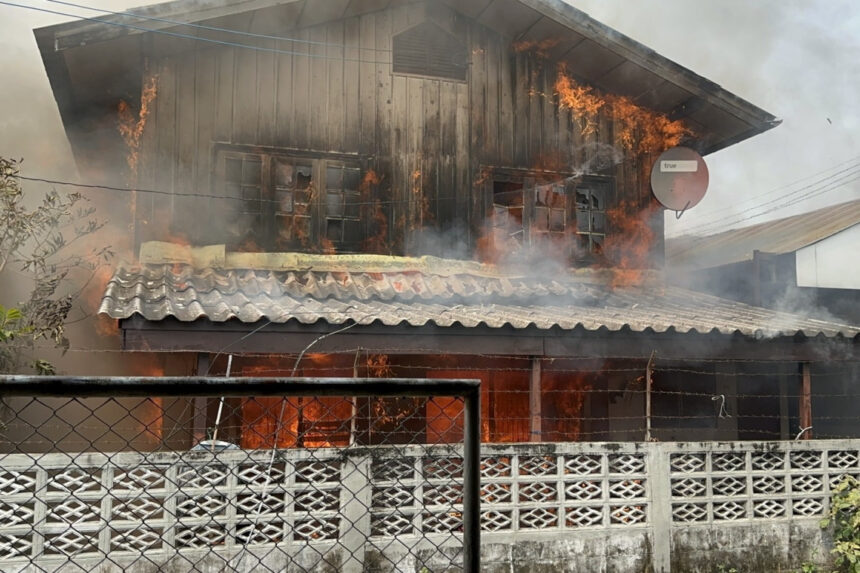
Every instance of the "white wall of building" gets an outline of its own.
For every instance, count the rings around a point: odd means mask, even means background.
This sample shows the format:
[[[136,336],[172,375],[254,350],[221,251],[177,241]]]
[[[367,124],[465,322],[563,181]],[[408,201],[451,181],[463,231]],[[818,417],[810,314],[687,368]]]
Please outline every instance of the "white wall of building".
[[[803,287],[837,288],[844,289],[860,289],[860,223],[814,244],[803,248],[796,252],[796,263],[797,285]]]

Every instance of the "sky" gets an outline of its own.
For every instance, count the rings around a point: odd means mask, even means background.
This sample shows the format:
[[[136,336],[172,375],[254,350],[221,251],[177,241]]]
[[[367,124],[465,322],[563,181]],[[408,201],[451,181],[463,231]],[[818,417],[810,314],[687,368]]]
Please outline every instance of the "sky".
[[[676,220],[675,213],[667,213],[667,234],[697,233],[708,234],[860,198],[860,6],[856,0],[638,0],[568,0],[601,21],[784,120],[776,129],[706,157],[712,182],[703,201]],[[25,158],[24,173],[30,176],[67,179],[76,170],[31,29],[72,19],[0,4],[0,155]],[[115,11],[152,3],[127,0],[77,0],[81,4]],[[93,13],[40,0],[16,0],[30,6],[85,15]]]

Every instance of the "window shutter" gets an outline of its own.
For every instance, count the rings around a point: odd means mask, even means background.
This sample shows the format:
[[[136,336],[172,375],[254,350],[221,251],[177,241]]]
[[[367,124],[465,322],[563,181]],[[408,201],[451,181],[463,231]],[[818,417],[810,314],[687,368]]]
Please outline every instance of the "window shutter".
[[[468,61],[466,44],[433,23],[422,23],[395,36],[393,42],[393,73],[411,74],[465,81]]]

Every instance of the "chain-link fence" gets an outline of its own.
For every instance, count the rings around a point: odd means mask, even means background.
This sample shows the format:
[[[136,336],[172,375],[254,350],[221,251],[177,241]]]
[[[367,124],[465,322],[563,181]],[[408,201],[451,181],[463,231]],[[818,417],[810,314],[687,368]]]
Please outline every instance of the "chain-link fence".
[[[93,379],[0,377],[0,395],[3,399],[0,432],[0,571],[460,571],[478,571],[480,382],[461,380],[249,379],[225,378]]]

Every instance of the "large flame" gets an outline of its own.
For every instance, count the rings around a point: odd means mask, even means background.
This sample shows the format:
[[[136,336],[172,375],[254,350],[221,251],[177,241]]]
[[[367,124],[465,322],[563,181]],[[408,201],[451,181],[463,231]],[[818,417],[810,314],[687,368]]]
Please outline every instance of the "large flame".
[[[588,391],[593,387],[594,373],[569,371],[557,372],[547,369],[542,375],[542,416],[544,420],[541,437],[542,441],[579,441],[581,437],[583,416],[583,408],[588,395]]]
[[[628,97],[611,94],[603,94],[591,87],[579,83],[568,74],[564,65],[560,64],[554,88],[562,108],[569,109],[579,122],[584,136],[592,133],[596,128],[598,114],[604,114],[612,120],[621,142],[626,150],[642,154],[657,153],[680,144],[684,137],[692,135],[692,131],[680,120],[670,120],[666,115],[638,105]]]
[[[603,250],[604,254],[613,266],[613,278],[610,286],[614,287],[640,284],[645,276],[643,271],[651,266],[651,257],[656,235],[651,225],[651,220],[655,214],[656,207],[648,207],[640,210],[628,202],[622,202],[616,206],[607,210],[607,216],[612,233],[607,235]]]

